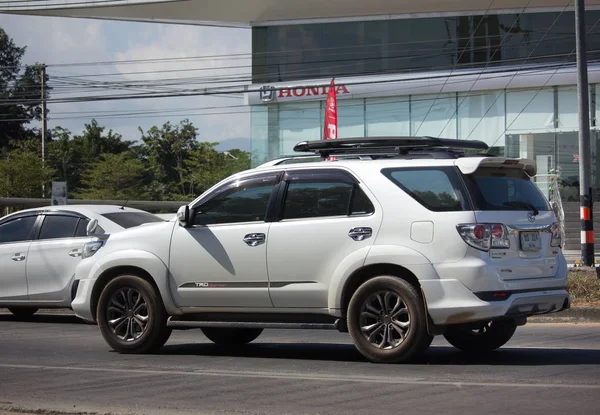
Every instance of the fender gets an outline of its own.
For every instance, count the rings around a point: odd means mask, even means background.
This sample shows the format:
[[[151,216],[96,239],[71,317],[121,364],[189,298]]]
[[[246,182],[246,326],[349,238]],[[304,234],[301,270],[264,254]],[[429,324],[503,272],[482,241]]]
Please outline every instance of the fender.
[[[97,261],[97,265],[90,272],[89,278],[98,278],[101,274],[110,269],[123,266],[140,268],[148,273],[152,278],[156,284],[165,307],[168,314],[173,315],[183,314],[174,301],[170,291],[169,282],[169,271],[167,265],[157,256],[147,251],[132,249],[128,250],[123,250],[115,251],[102,257]]]
[[[410,271],[420,280],[440,279],[438,275],[429,259],[414,249],[402,246],[392,245],[376,245],[364,249],[369,249],[363,261],[359,261],[358,255],[364,256],[364,250],[357,251],[345,259],[336,270],[334,275],[331,281],[328,299],[328,306],[330,310],[340,310],[342,307],[342,302],[343,292],[349,279],[355,271],[365,266],[381,264],[390,264],[400,266]]]

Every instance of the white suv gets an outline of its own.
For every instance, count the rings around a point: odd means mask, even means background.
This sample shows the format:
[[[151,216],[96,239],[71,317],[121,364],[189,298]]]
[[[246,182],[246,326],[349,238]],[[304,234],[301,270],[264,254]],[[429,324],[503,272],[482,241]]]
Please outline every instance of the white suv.
[[[81,318],[96,322],[109,345],[119,352],[142,353],[163,346],[173,329],[201,328],[207,337],[218,344],[244,344],[257,338],[264,328],[333,328],[349,332],[358,350],[371,362],[405,362],[428,348],[435,334],[443,334],[450,343],[463,351],[486,352],[504,345],[528,316],[568,309],[570,302],[566,287],[567,265],[562,253],[559,227],[546,199],[530,179],[537,170],[532,160],[462,155],[464,149],[488,149],[484,142],[425,138],[360,138],[299,143],[294,150],[315,153],[326,162],[294,163],[293,159],[276,160],[224,180],[179,211],[177,219],[121,232],[86,246],[86,257],[77,268],[78,288],[72,307]]]

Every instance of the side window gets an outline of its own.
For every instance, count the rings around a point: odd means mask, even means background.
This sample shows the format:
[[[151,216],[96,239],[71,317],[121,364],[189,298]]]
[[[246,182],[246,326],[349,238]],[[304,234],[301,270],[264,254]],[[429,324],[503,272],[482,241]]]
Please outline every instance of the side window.
[[[44,219],[38,240],[40,240],[73,237],[79,221],[79,218],[70,216],[47,215]]]
[[[75,237],[84,237],[88,236],[87,233],[87,225],[89,224],[90,220],[85,218],[80,218],[75,233]],[[97,225],[95,231],[92,235],[101,235],[105,234],[105,230],[99,225]]]
[[[274,185],[273,181],[265,182],[253,182],[227,190],[199,206],[196,210],[193,225],[202,225],[235,223],[264,221]]]
[[[355,185],[350,214],[351,216],[370,214],[374,213],[374,207],[372,203],[365,193],[356,185]]]
[[[395,183],[395,184],[428,209],[434,211],[460,211],[464,210],[463,197],[459,189],[460,187],[456,173],[452,167],[448,168],[430,168],[408,169],[387,169],[383,171],[383,174]]]
[[[87,226],[90,221],[87,219],[80,218],[75,233],[75,237],[83,237],[87,236]]]
[[[317,181],[313,182],[309,181],[304,182],[300,181],[296,182],[292,181],[288,186],[287,193],[284,205],[283,219],[292,219],[322,217],[356,215],[372,213],[374,209],[370,201],[358,186],[350,183],[338,181]]]
[[[15,242],[26,241],[31,239],[31,232],[37,218],[37,216],[29,216],[15,219],[0,225],[0,243]]]

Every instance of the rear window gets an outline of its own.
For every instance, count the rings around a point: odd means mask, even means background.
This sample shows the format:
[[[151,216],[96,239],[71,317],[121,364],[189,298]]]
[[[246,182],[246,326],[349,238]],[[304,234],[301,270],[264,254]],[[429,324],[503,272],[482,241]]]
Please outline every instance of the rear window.
[[[475,210],[531,210],[532,206],[541,211],[546,211],[550,210],[549,204],[537,186],[532,182],[527,174],[519,169],[484,168],[480,168],[473,174],[464,176],[472,199]]]
[[[465,206],[461,183],[456,170],[452,167],[442,167],[438,168],[413,168],[391,169],[385,169],[381,172],[398,186],[426,208],[433,211],[460,211],[464,210]]]
[[[116,212],[114,213],[110,213],[102,214],[102,216],[124,228],[130,228],[141,225],[145,223],[158,222],[164,222],[164,220],[152,214],[144,212]]]

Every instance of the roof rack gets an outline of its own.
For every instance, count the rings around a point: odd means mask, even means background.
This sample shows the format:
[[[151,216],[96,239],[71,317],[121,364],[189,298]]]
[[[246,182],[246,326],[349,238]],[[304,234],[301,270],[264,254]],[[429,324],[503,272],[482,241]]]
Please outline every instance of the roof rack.
[[[324,158],[334,155],[353,155],[381,157],[394,157],[412,154],[430,157],[435,157],[434,153],[441,153],[445,154],[444,158],[462,156],[465,150],[489,150],[488,145],[481,141],[473,140],[447,139],[424,136],[422,137],[370,137],[329,140],[305,141],[298,143],[293,150],[297,152],[310,152],[318,154]]]
[[[322,161],[322,157],[318,154],[304,154],[300,155],[283,155],[275,159],[270,160],[257,166],[256,168],[262,168],[271,167],[279,165],[286,164],[309,162]],[[339,159],[374,159],[375,157],[370,154],[365,155],[357,154],[352,155],[344,155]]]

